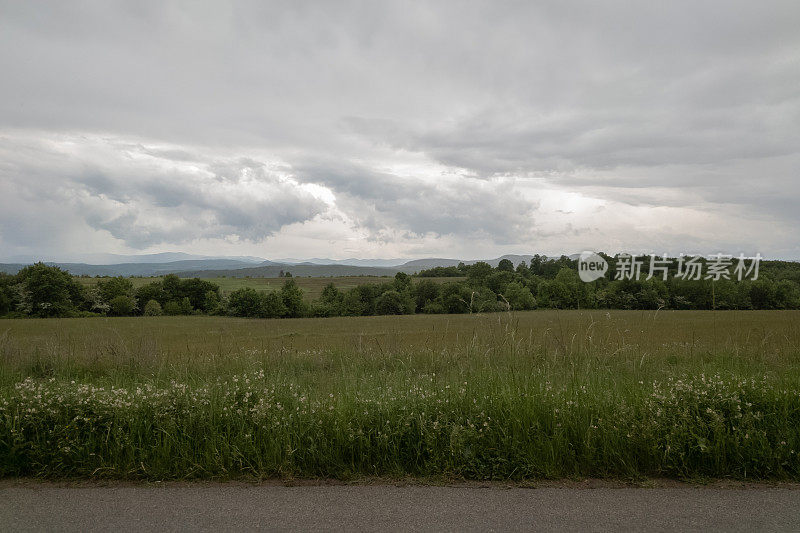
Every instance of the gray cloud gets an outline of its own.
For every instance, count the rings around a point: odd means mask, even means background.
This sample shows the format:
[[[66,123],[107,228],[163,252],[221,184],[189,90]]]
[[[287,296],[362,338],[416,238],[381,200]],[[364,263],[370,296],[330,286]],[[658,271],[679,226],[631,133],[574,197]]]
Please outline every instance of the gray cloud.
[[[328,187],[337,194],[337,205],[362,227],[370,229],[374,238],[381,238],[394,228],[406,231],[405,238],[413,238],[428,234],[443,235],[447,234],[486,239],[499,244],[517,243],[536,234],[534,217],[539,203],[520,197],[512,182],[492,183],[472,179],[440,180],[410,176],[400,176],[354,164],[338,164],[334,161],[315,161],[293,165],[294,176],[301,181],[320,184]]]
[[[71,207],[73,214],[91,228],[104,230],[133,248],[146,248],[159,243],[180,244],[197,239],[231,239],[258,242],[291,224],[309,220],[327,209],[326,204],[292,182],[272,172],[263,165],[247,159],[190,161],[192,165],[173,167],[170,160],[149,156],[158,150],[136,150],[102,139],[84,140],[81,146],[88,154],[70,153],[72,142],[60,142],[55,148],[44,143],[5,138],[0,154],[6,165],[0,172],[3,181],[13,189],[0,202],[4,212],[14,214],[3,218],[3,228],[12,227],[21,215],[10,206],[22,199],[32,204],[49,202],[63,206],[57,213],[47,210],[30,213],[40,221],[63,216],[63,209]],[[12,243],[32,237],[26,233],[4,232],[4,240]]]
[[[180,4],[157,2],[0,2],[0,179],[0,245],[38,250],[90,241],[94,247],[149,248],[181,244],[212,254],[224,242],[256,254],[255,244],[290,246],[297,224],[319,234],[319,255],[340,253],[344,241],[370,240],[360,253],[395,255],[443,247],[441,254],[466,250],[559,252],[599,242],[618,247],[719,243],[762,247],[762,252],[800,258],[794,229],[798,221],[800,147],[800,8],[795,1],[633,3],[620,0],[600,3],[389,2]],[[641,216],[648,209],[659,211],[644,230],[623,225],[624,217]],[[711,225],[739,228],[734,239]],[[275,254],[297,255],[290,247]]]

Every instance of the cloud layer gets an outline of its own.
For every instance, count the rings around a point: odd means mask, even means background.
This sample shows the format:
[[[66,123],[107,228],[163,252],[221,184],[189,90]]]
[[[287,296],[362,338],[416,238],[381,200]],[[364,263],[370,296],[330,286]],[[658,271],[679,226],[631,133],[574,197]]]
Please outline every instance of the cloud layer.
[[[436,255],[475,257],[511,252],[574,252],[582,249],[689,252],[756,252],[775,257],[800,258],[797,238],[800,156],[800,10],[795,2],[671,2],[664,6],[625,3],[419,3],[185,4],[96,2],[38,4],[3,2],[0,40],[0,254],[171,250],[275,256],[386,257]]]

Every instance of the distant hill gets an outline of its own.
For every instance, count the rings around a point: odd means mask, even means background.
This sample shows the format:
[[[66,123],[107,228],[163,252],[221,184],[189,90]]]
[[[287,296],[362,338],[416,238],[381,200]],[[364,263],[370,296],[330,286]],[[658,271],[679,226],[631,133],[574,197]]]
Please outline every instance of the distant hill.
[[[420,270],[424,269],[428,269],[436,267],[441,267],[456,266],[463,261],[462,260],[454,259],[431,258],[412,260],[400,265],[403,267],[413,267]]]
[[[437,267],[441,267],[456,266],[462,262],[467,265],[473,264],[477,262],[482,261],[487,263],[494,267],[498,265],[501,260],[506,259],[510,260],[515,266],[524,261],[528,264],[533,257],[532,255],[504,255],[494,259],[469,260],[434,258],[421,259],[409,261],[400,265],[400,268],[415,267],[419,269],[427,269]]]
[[[352,258],[337,260],[322,258],[300,259],[288,258],[274,259],[274,263],[291,264],[339,265],[363,266],[380,267],[395,267],[403,264],[407,261],[404,259],[362,259]]]
[[[293,276],[314,277],[347,276],[393,276],[402,269],[394,267],[367,267],[347,265],[317,265],[308,263],[306,264],[282,264],[234,269],[190,271],[176,272],[177,276],[184,277],[215,278],[220,277],[240,277],[271,278],[278,277],[281,272],[290,272]],[[414,269],[407,273],[413,273]]]
[[[190,259],[145,262],[137,260],[112,264],[97,264],[62,262],[46,262],[47,264],[57,266],[77,276],[158,276],[174,273],[182,277],[276,277],[283,271],[298,276],[323,277],[334,276],[394,276],[397,272],[414,273],[439,266],[456,266],[460,263],[471,264],[479,261],[442,258],[429,258],[412,260],[393,265],[385,264],[401,260],[386,260],[372,259],[362,260],[352,259],[340,260],[325,264],[317,262],[326,259],[312,259],[307,261],[287,262],[279,262],[250,257],[238,258],[197,258],[188,254],[174,253],[164,254],[152,254],[140,257],[155,258],[194,257]],[[484,261],[495,267],[501,259],[510,259],[515,266],[522,261],[529,262],[532,255],[506,255]],[[0,263],[0,272],[14,274],[31,262]],[[98,254],[98,257],[106,258],[112,254]]]
[[[276,264],[245,268],[218,270],[211,270],[176,272],[179,277],[199,277],[203,278],[226,277],[276,277],[282,272],[290,272],[293,276],[316,277],[343,276],[393,276],[398,272],[404,272],[410,274],[439,266],[456,266],[460,263],[473,264],[481,260],[466,260],[438,258],[428,258],[408,261],[400,265],[383,267],[371,266],[361,266],[342,264],[329,264],[325,265],[306,262],[291,264]],[[516,265],[523,261],[529,262],[533,255],[505,255],[494,259],[482,260],[496,267],[502,259],[509,259]]]
[[[156,264],[195,260],[214,260],[221,259],[238,261],[252,265],[264,262],[264,258],[248,256],[216,256],[198,255],[181,252],[164,252],[150,254],[126,255],[103,253],[63,255],[59,257],[37,256],[22,255],[6,257],[0,257],[0,261],[9,264],[20,264],[25,265],[40,261],[50,264],[75,264],[98,265],[117,265],[131,263],[143,263]]]
[[[228,259],[207,259],[205,260],[188,260],[159,263],[123,263],[107,265],[96,265],[81,263],[65,263],[47,262],[47,264],[57,266],[77,276],[85,275],[92,276],[157,276],[180,271],[191,271],[213,269],[233,269],[244,268],[253,266],[253,262]],[[15,263],[0,264],[0,271],[13,274],[29,264]]]

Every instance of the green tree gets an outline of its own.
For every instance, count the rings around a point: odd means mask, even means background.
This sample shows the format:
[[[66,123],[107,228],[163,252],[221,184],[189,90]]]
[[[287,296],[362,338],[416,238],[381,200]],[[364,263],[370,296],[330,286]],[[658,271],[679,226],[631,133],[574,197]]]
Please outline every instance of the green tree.
[[[503,295],[506,301],[512,310],[528,310],[536,308],[536,301],[533,295],[529,289],[518,282],[512,282],[507,285]]]
[[[413,288],[413,293],[416,305],[416,310],[422,310],[428,303],[436,300],[439,295],[439,287],[437,283],[427,279],[419,282]]]
[[[75,310],[75,304],[72,298],[82,293],[82,287],[69,273],[54,266],[48,266],[41,262],[24,268],[16,276],[22,287],[22,297],[24,301],[24,306],[31,315],[39,317],[59,317],[71,315]]]
[[[401,293],[410,290],[412,281],[410,276],[403,272],[399,272],[395,274],[394,285],[395,290]]]
[[[320,299],[313,304],[312,309],[312,315],[322,317],[339,316],[343,314],[343,304],[344,296],[333,283],[328,283],[323,289]]]
[[[120,295],[113,298],[108,302],[109,306],[109,313],[113,316],[129,316],[134,314],[137,308],[135,299],[133,297],[125,295]]]
[[[514,267],[513,262],[508,259],[503,258],[499,261],[497,269],[498,271],[507,272],[514,272]]]
[[[177,296],[181,298],[188,297],[193,308],[206,312],[210,311],[209,305],[213,306],[218,302],[219,292],[219,286],[215,283],[197,278],[179,280],[176,288]],[[213,298],[208,301],[209,292],[216,293],[217,298]]]
[[[486,262],[479,261],[474,264],[469,266],[467,275],[470,280],[479,284],[483,283],[487,276],[489,276],[493,271],[492,267]]]
[[[187,315],[192,314],[193,308],[188,297],[184,297],[180,299],[168,301],[163,308],[164,313],[168,315]]]
[[[503,309],[503,304],[498,301],[497,294],[487,287],[478,287],[472,289],[470,292],[468,310],[473,313],[490,312],[495,312]]]
[[[308,310],[303,298],[303,292],[293,279],[288,279],[284,284],[280,291],[280,296],[287,311],[287,316],[295,318],[305,316]]]
[[[165,300],[178,300],[184,296],[181,290],[181,280],[176,274],[167,274],[162,279],[160,283],[165,295]]]
[[[268,293],[260,293],[261,302],[259,312],[256,316],[263,318],[278,318],[287,316],[288,310],[279,294],[274,292]]]
[[[136,289],[135,294],[139,307],[143,308],[145,304],[151,300],[155,300],[163,307],[168,300],[167,295],[160,280],[155,282],[151,282]]]
[[[163,312],[162,308],[158,301],[154,300],[150,300],[145,304],[143,312],[144,316],[162,316]]]
[[[376,313],[380,315],[396,315],[405,314],[406,310],[404,299],[398,291],[394,290],[390,290],[385,292],[378,297],[376,304]]]
[[[470,309],[471,293],[462,284],[456,283],[446,283],[441,286],[439,299],[442,308],[444,312],[453,314],[460,313],[467,313]]]
[[[342,304],[342,314],[346,316],[361,316],[369,314],[369,307],[362,297],[363,292],[359,287],[355,287],[348,290],[344,293]]]
[[[483,284],[497,294],[503,293],[509,283],[516,280],[518,276],[513,270],[509,271],[506,270],[493,272],[486,277]]]
[[[211,290],[207,291],[203,300],[203,305],[199,308],[209,314],[214,314],[219,312],[222,306],[222,300],[218,290]]]
[[[228,302],[228,310],[231,315],[241,317],[256,317],[260,315],[262,302],[258,291],[250,287],[243,287],[232,292],[229,297]]]
[[[111,300],[119,296],[134,296],[134,289],[132,280],[119,276],[102,280],[97,283],[97,287],[103,300],[110,304]]]

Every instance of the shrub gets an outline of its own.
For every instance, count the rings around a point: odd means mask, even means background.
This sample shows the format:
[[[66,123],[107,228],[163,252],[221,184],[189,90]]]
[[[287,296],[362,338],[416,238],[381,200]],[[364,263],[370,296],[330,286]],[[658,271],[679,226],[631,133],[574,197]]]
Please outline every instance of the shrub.
[[[303,299],[303,291],[297,285],[295,281],[290,279],[286,281],[281,289],[280,294],[283,304],[286,308],[286,316],[293,317],[297,317],[306,316],[308,309]]]
[[[146,316],[162,316],[163,312],[162,308],[158,301],[154,300],[149,300],[145,306],[143,314]]]
[[[188,297],[185,297],[181,300],[172,300],[166,303],[163,309],[164,314],[173,316],[178,315],[187,315],[192,314],[193,310],[190,301]]]
[[[120,295],[115,297],[109,301],[109,313],[113,316],[128,316],[133,315],[137,308],[135,299],[129,296]]]
[[[528,310],[536,308],[536,301],[530,290],[517,282],[513,282],[508,284],[508,285],[503,296],[512,310]]]
[[[119,276],[100,281],[96,284],[102,298],[109,303],[118,296],[131,296],[134,292],[132,283],[129,279]]]
[[[401,294],[395,290],[391,290],[384,293],[376,300],[376,312],[380,315],[397,315],[405,313],[405,308],[403,298]]]
[[[228,308],[230,314],[234,316],[243,317],[257,317],[259,313],[261,302],[258,291],[249,287],[243,287],[232,292],[229,297]]]

